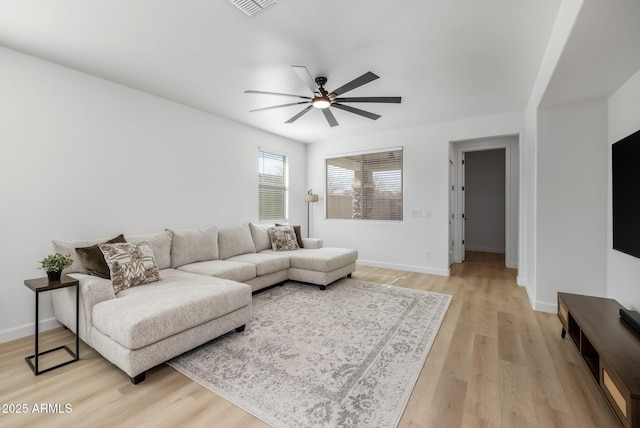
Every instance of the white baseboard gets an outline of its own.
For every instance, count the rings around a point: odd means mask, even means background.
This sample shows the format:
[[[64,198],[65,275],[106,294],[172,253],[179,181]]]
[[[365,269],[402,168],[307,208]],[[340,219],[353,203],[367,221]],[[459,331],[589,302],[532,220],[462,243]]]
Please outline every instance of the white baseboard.
[[[358,260],[356,265],[361,265],[366,266],[383,268],[413,272],[423,273],[436,275],[443,276],[450,276],[450,269],[441,269],[429,268],[420,266],[397,264],[380,262],[365,260]]]
[[[533,310],[534,309],[535,311],[535,298],[533,294],[532,294],[529,286],[527,282],[525,280],[525,284],[524,287],[527,294],[528,299],[530,304]]]
[[[527,287],[527,283],[526,278],[519,276],[518,277],[517,275],[516,280],[517,285],[525,287]]]
[[[0,343],[3,343],[33,335],[35,334],[35,323],[29,323],[23,325],[0,331]],[[61,324],[53,317],[44,320],[40,320],[39,327],[40,332],[50,330],[61,326]]]
[[[556,313],[557,315],[557,303],[540,302],[536,302],[534,309],[534,310],[543,312],[552,313]]]

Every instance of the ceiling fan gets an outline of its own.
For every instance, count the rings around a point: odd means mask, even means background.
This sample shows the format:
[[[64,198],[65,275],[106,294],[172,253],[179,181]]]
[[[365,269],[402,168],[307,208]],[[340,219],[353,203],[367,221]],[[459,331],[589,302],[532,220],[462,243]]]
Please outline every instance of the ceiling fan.
[[[356,108],[342,103],[357,103],[361,102],[372,103],[401,103],[401,97],[340,97],[340,95],[380,78],[370,71],[332,91],[328,92],[324,87],[327,82],[327,77],[317,77],[313,79],[307,68],[303,66],[291,66],[298,76],[312,92],[313,97],[293,94],[248,90],[244,93],[268,95],[274,95],[292,97],[304,100],[296,102],[251,110],[253,112],[275,109],[297,105],[308,104],[304,109],[284,123],[292,123],[314,108],[320,109],[331,127],[338,126],[338,122],[329,108],[333,107],[371,119],[376,120],[382,116]]]

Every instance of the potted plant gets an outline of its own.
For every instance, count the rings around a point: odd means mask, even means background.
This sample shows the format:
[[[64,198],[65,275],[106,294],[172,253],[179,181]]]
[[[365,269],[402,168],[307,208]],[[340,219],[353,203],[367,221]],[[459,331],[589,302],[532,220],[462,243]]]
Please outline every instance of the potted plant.
[[[59,253],[47,255],[43,260],[40,261],[41,265],[41,268],[47,272],[47,276],[50,282],[59,281],[61,276],[62,270],[72,265],[73,263],[73,259],[67,255],[63,255]]]

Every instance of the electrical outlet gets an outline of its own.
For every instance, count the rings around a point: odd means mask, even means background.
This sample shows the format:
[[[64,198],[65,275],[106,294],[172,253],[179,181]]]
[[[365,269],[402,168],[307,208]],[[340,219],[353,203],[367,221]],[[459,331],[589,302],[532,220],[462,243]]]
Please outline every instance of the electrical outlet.
[[[413,210],[412,213],[412,217],[416,218],[417,217],[422,217],[422,211],[420,210]]]
[[[431,252],[426,252],[426,259],[431,259]]]

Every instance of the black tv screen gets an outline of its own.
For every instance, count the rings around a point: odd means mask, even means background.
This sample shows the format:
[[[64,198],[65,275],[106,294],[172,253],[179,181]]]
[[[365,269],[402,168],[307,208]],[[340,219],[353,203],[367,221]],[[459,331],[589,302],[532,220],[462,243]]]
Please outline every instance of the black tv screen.
[[[613,144],[612,149],[612,169],[613,249],[640,258],[640,222],[638,222],[638,216],[640,201],[640,130]]]

